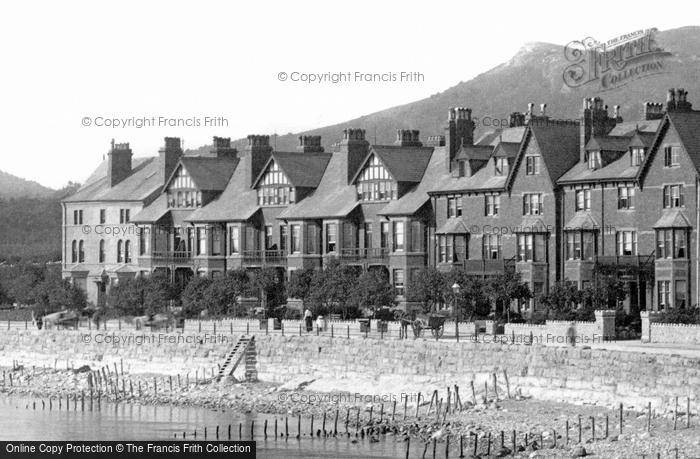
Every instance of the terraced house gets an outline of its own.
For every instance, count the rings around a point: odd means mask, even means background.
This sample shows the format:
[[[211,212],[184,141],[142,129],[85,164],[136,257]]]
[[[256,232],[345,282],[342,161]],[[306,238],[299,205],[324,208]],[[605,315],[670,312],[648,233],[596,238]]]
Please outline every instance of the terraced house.
[[[660,309],[698,304],[698,188],[700,164],[700,112],[693,110],[684,90],[671,91],[665,104],[647,102],[640,120],[622,121],[619,106],[610,111],[600,98],[585,99],[578,120],[560,120],[548,116],[545,104],[510,114],[508,127],[477,136],[470,108],[449,108],[444,135],[431,135],[424,145],[417,130],[399,129],[393,145],[369,145],[363,129],[345,129],[339,142],[326,151],[319,136],[301,136],[295,152],[274,151],[267,136],[251,134],[241,152],[231,147],[230,139],[215,137],[212,152],[198,156],[183,155],[178,138],[167,138],[158,158],[132,160],[128,144],[114,144],[107,160],[75,195],[64,201],[64,275],[88,290],[89,299],[98,304],[111,284],[121,278],[163,270],[176,282],[186,283],[192,276],[217,277],[232,269],[276,268],[281,279],[287,279],[292,271],[304,268],[321,269],[332,260],[364,270],[381,270],[390,276],[400,307],[413,307],[405,292],[420,269],[430,265],[442,270],[460,268],[482,278],[515,269],[535,294],[546,293],[555,282],[569,281],[583,288],[594,282],[598,266],[612,272],[628,285],[627,308]],[[106,220],[119,219],[133,232],[120,240],[81,232],[82,225],[102,222],[102,209]],[[535,300],[514,307],[529,312],[538,307]]]

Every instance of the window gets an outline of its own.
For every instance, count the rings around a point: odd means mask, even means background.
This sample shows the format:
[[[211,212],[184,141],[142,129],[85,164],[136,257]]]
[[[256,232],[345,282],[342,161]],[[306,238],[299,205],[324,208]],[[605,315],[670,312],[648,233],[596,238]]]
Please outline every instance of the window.
[[[496,158],[495,159],[495,175],[499,176],[506,175],[508,172],[508,165],[507,158],[505,157],[498,157]]]
[[[274,245],[273,238],[273,229],[271,225],[266,225],[264,228],[264,244],[265,250],[272,250]]]
[[[539,160],[539,156],[526,156],[526,175],[539,175],[540,171]]]
[[[291,226],[290,239],[290,249],[292,253],[298,253],[301,251],[300,246],[301,233],[301,229],[300,225],[296,224]]]
[[[384,249],[388,248],[389,230],[389,223],[387,222],[381,222],[380,231],[381,229],[380,240],[380,247]]]
[[[501,259],[501,235],[483,235],[483,259]]]
[[[546,261],[546,234],[541,234],[520,234],[517,236],[518,252],[518,261],[533,262],[531,261],[539,262]]]
[[[634,209],[634,199],[635,191],[634,187],[630,186],[623,186],[618,188],[618,209],[625,210]]]
[[[463,177],[467,176],[467,163],[465,160],[462,160],[458,161],[458,175],[459,177]]]
[[[131,242],[130,240],[126,240],[124,246],[124,262],[126,263],[130,263],[132,262],[131,255]]]
[[[528,193],[523,195],[523,215],[542,215],[543,212],[542,207],[542,194]]]
[[[123,241],[119,240],[117,244],[117,263],[123,263],[124,261],[124,252]]]
[[[99,212],[99,223],[102,224],[106,223],[106,209],[100,209]]]
[[[373,155],[370,159],[358,178],[356,186],[357,199],[361,201],[374,201],[393,200],[397,199],[398,191],[397,184],[393,179],[377,157]]]
[[[84,241],[80,239],[78,246],[78,262],[81,263],[85,262],[85,258]]]
[[[187,208],[200,207],[202,204],[202,193],[196,189],[196,185],[184,168],[180,167],[169,184],[167,190],[167,197],[168,207],[180,207]]]
[[[393,251],[403,251],[405,246],[405,227],[404,222],[398,221],[393,223]]]
[[[634,166],[640,166],[644,160],[645,151],[644,148],[638,147],[636,147],[631,149],[631,165]]]
[[[657,285],[658,287],[658,309],[661,310],[668,308],[670,305],[670,281],[658,281]]]
[[[231,226],[229,235],[230,239],[230,253],[231,255],[240,253],[240,227],[236,226]]]
[[[130,210],[128,209],[120,209],[120,224],[124,224],[129,223],[130,217]]]
[[[591,151],[588,155],[588,165],[589,169],[598,169],[602,166],[600,151]]]
[[[585,189],[581,190],[576,190],[576,211],[590,211],[591,207],[590,189]]]
[[[588,231],[571,231],[566,233],[566,257],[570,260],[591,260],[595,254],[595,233]]]
[[[336,251],[337,241],[337,226],[334,222],[326,225],[326,253],[331,253]]]
[[[617,247],[617,256],[631,256],[637,254],[637,235],[636,231],[618,231],[616,235]]]
[[[451,196],[447,198],[447,207],[448,218],[459,217],[462,215],[462,196]]]
[[[674,298],[675,308],[685,308],[687,304],[687,284],[685,280],[675,280]]]
[[[148,238],[146,228],[142,227],[140,228],[139,229],[139,253],[140,255],[144,255],[146,254],[148,249],[147,246],[148,242]]]
[[[657,230],[656,239],[656,258],[661,259],[668,258],[683,259],[687,258],[687,233],[686,229],[662,229]]]
[[[395,294],[398,296],[403,296],[405,292],[404,283],[404,269],[394,269],[393,274]]]
[[[81,210],[74,210],[73,215],[74,225],[84,224],[83,223],[83,211]]]
[[[499,214],[500,204],[500,195],[485,195],[485,216],[496,216]]]
[[[222,255],[222,229],[217,226],[212,228],[212,255],[217,256]]]
[[[258,194],[258,205],[265,206],[277,206],[290,204],[295,202],[295,191],[288,179],[275,160],[273,161],[268,168],[265,174],[259,183]]]
[[[678,184],[676,185],[668,185],[664,186],[663,195],[663,208],[673,208],[682,207],[684,204],[683,185]]]
[[[664,149],[664,166],[669,167],[680,166],[680,161],[679,159],[680,155],[680,147],[676,146],[666,146]]]
[[[197,255],[206,255],[207,247],[206,249],[207,244],[206,237],[206,228],[201,227],[196,229],[197,241]]]
[[[78,257],[77,245],[77,241],[73,239],[71,246],[71,262],[73,263],[77,263]]]
[[[285,254],[287,249],[287,226],[285,225],[280,225],[279,229],[280,235],[280,241],[279,248],[282,253]]]
[[[373,248],[373,228],[372,223],[364,223],[364,248],[369,249]]]
[[[438,240],[438,253],[440,263],[450,263],[454,260],[453,243],[453,239],[451,235],[439,235]]]
[[[105,261],[105,240],[100,240],[99,242],[98,261],[100,263],[104,263]]]

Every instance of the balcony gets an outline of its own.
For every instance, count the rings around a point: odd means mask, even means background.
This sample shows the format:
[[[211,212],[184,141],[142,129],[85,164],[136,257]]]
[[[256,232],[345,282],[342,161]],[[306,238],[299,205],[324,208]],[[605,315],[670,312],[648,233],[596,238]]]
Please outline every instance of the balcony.
[[[503,273],[507,270],[515,270],[515,257],[507,259],[473,259],[464,260],[463,267],[467,274],[476,275],[494,275]]]
[[[188,265],[188,266],[192,264],[192,253],[187,251],[153,251],[151,257],[152,263],[155,264],[182,265]]]
[[[654,254],[648,255],[625,255],[621,256],[617,255],[607,256],[596,256],[595,259],[596,263],[600,265],[613,265],[621,267],[644,267],[649,265],[653,266],[654,260]]]
[[[340,248],[339,259],[346,262],[357,262],[380,263],[386,263],[388,260],[388,248]]]
[[[251,266],[286,266],[287,262],[287,256],[284,250],[248,250],[242,252],[242,261],[243,265]]]

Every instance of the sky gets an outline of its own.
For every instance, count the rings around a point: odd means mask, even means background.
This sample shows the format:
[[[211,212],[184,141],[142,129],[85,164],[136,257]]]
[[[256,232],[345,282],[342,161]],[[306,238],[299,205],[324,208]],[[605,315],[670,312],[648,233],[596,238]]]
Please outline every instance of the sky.
[[[215,135],[236,139],[251,134],[281,134],[316,128],[425,98],[484,72],[511,58],[526,42],[541,42],[561,44],[590,36],[602,41],[637,30],[653,27],[664,30],[693,24],[700,6],[695,2],[664,1],[662,10],[671,14],[651,14],[660,9],[658,2],[638,1],[631,7],[621,2],[591,1],[574,3],[505,1],[491,2],[354,0],[350,2],[312,1],[122,1],[118,2],[64,1],[5,1],[0,3],[0,170],[58,189],[69,181],[83,182],[108,151],[111,139],[129,143],[136,156],[155,155],[165,136],[181,137],[188,149],[208,144]],[[364,81],[363,74],[395,75],[395,81]],[[335,83],[329,81],[333,75],[344,74],[346,80]],[[327,80],[309,82],[314,73]]]

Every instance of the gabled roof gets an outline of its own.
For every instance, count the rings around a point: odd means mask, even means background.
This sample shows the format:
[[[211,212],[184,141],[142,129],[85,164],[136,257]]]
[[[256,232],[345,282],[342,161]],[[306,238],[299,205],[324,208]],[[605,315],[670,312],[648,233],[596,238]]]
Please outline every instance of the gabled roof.
[[[576,230],[574,229],[593,230],[600,229],[598,223],[594,217],[592,216],[590,212],[577,212],[567,223],[564,228],[564,230]]]
[[[187,216],[185,220],[192,222],[246,221],[259,210],[257,199],[257,191],[249,187],[252,167],[250,155],[245,155],[239,158],[238,165],[235,169],[224,191],[214,200],[201,208],[197,209]]]
[[[558,179],[568,170],[575,165],[579,158],[579,126],[575,124],[563,123],[549,123],[545,124],[529,125],[513,166],[510,170],[506,185],[509,189],[519,170],[519,166],[530,142],[534,140],[537,144],[546,170],[549,175],[552,185],[556,184]]]
[[[655,136],[655,132],[647,132],[639,131],[634,134],[629,143],[629,147],[642,147],[646,148],[651,145]]]
[[[445,147],[437,147],[433,152],[423,177],[423,180],[412,189],[396,200],[390,201],[377,213],[381,215],[412,215],[418,211],[430,198],[428,193],[436,183],[441,183],[448,175],[446,172],[446,154]]]
[[[496,129],[485,133],[474,142],[475,145],[488,145],[495,146],[502,142],[519,144],[521,142],[527,126],[519,126],[517,127],[510,127],[502,129]]]
[[[630,152],[626,152],[617,159],[602,167],[597,169],[590,169],[587,162],[579,162],[566,172],[558,181],[559,184],[572,183],[579,183],[603,181],[628,181],[635,180],[640,166],[631,166],[631,156]]]
[[[257,187],[258,183],[266,173],[273,161],[277,163],[293,186],[298,187],[314,188],[317,187],[321,179],[332,156],[330,153],[316,152],[312,153],[308,152],[273,152],[270,158],[254,182],[253,187]]]
[[[682,211],[678,209],[674,209],[669,211],[665,211],[661,218],[653,225],[653,228],[688,228],[692,226],[688,219]]]
[[[700,173],[700,111],[691,111],[689,112],[668,112],[660,122],[661,123],[643,163],[638,172],[637,179],[641,180],[651,164],[663,138],[669,127],[673,127],[678,134],[684,149],[697,169]]]
[[[130,221],[133,223],[154,223],[158,221],[167,214],[168,210],[167,201],[167,194],[160,194],[153,202],[142,209],[135,215],[131,216]]]
[[[502,157],[504,156],[508,158],[513,158],[517,155],[520,143],[508,142],[501,142],[493,149],[493,156],[497,156]]]
[[[657,119],[658,120],[642,120],[619,123],[607,134],[611,136],[630,136],[634,134],[634,132],[639,131],[652,133],[656,132],[660,124],[661,120]]]
[[[380,146],[374,144],[370,149],[369,153],[363,162],[363,167],[359,168],[351,182],[354,183],[366,164],[370,157],[374,154],[379,158],[393,178],[398,182],[402,182],[417,183],[421,181],[433,151],[433,147]]]
[[[183,156],[180,160],[179,165],[185,169],[199,190],[216,191],[222,191],[228,183],[239,161],[237,158],[224,157],[220,158],[216,157],[198,156]],[[172,174],[168,179],[168,185],[177,172],[180,167],[176,167]]]
[[[359,205],[356,194],[356,186],[347,183],[347,159],[342,153],[336,152],[332,156],[318,186],[310,195],[298,202],[289,206],[281,212],[278,218],[290,220],[299,219],[341,218],[346,216]]]
[[[105,201],[144,201],[153,196],[161,190],[163,182],[163,176],[158,157],[147,157],[145,158],[133,158],[132,163],[132,170],[130,175],[113,187],[108,187],[107,170],[107,160],[102,162],[82,187],[73,194],[65,198],[62,202]]]
[[[586,151],[615,151],[620,152],[627,151],[631,138],[628,136],[611,136],[607,135],[605,136],[595,136],[590,139],[586,146]]]
[[[471,146],[462,146],[455,155],[455,159],[478,160],[487,161],[490,157],[494,149],[494,147],[490,145],[475,145]]]

